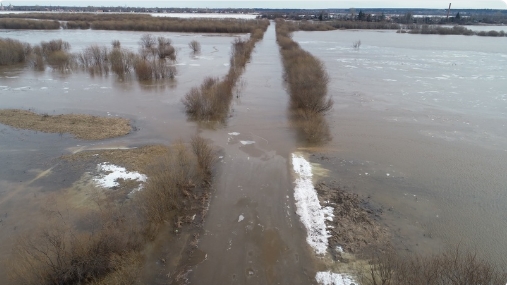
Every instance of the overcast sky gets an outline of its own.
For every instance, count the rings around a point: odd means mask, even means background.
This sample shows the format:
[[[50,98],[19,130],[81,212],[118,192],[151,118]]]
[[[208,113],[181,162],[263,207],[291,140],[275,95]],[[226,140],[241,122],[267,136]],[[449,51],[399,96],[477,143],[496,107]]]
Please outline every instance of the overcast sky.
[[[361,0],[355,1],[347,0],[325,1],[300,1],[296,0],[268,1],[167,1],[142,1],[108,0],[104,1],[96,0],[86,0],[82,1],[70,0],[0,0],[5,5],[11,4],[15,6],[18,5],[41,5],[90,6],[121,6],[144,7],[188,7],[231,8],[312,8],[320,9],[325,8],[408,8],[447,8],[449,3],[452,2],[452,7],[457,9],[476,8],[501,9],[507,9],[507,0],[406,0],[402,1],[388,0]]]

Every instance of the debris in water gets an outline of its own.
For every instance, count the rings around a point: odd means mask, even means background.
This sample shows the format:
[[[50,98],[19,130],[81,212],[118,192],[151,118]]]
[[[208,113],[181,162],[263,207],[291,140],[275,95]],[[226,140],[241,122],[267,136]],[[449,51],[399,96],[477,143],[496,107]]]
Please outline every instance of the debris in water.
[[[241,141],[240,140],[241,144],[246,145],[254,144],[256,142],[254,141]]]
[[[230,132],[232,133],[227,133],[232,136],[237,136],[241,134],[237,132]]]
[[[238,222],[242,222],[240,221],[244,220],[244,216],[241,214],[238,219]]]

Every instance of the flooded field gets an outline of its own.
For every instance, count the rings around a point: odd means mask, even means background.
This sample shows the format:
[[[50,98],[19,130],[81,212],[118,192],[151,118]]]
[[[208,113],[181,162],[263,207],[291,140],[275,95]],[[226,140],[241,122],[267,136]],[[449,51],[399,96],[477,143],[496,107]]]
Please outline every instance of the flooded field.
[[[158,143],[166,144],[198,134],[210,139],[221,149],[208,217],[205,222],[198,253],[188,278],[191,284],[200,284],[204,279],[217,284],[314,284],[316,273],[334,267],[316,256],[305,242],[305,230],[295,211],[291,157],[296,150],[318,154],[309,158],[315,168],[321,167],[316,179],[335,181],[344,188],[366,197],[384,210],[383,221],[395,234],[395,248],[418,252],[433,252],[460,242],[497,262],[502,261],[507,251],[507,245],[503,240],[507,233],[507,127],[507,94],[505,90],[507,52],[504,38],[397,34],[393,31],[296,32],[293,37],[304,48],[323,61],[330,76],[329,92],[336,104],[327,117],[333,140],[324,146],[308,148],[291,124],[280,56],[272,23],[262,40],[257,45],[237,88],[228,124],[211,130],[187,120],[181,100],[188,90],[199,85],[206,76],[222,76],[228,71],[231,42],[235,36],[167,33],[152,33],[170,38],[177,50],[176,79],[154,84],[145,84],[134,81],[119,81],[112,73],[107,77],[94,77],[79,71],[64,74],[54,71],[37,72],[21,66],[0,69],[0,100],[2,108],[21,108],[54,114],[75,112],[107,116],[120,116],[132,119],[135,131],[125,137],[95,142],[76,141],[67,135],[37,133],[0,126],[0,262],[8,259],[13,238],[23,231],[33,229],[42,218],[38,211],[48,203],[48,197],[70,188],[82,173],[52,173],[60,155],[86,149],[135,146]],[[8,37],[32,43],[62,38],[71,44],[74,53],[92,44],[109,45],[113,39],[121,40],[122,46],[136,51],[142,33],[86,30],[28,31],[0,31],[0,37]],[[202,53],[193,55],[187,45],[194,38],[202,44]],[[353,49],[352,44],[360,39],[362,43],[359,49]],[[8,275],[0,266],[0,277]]]
[[[442,239],[446,245],[461,243],[497,261],[504,261],[507,245],[502,239],[507,233],[507,199],[505,170],[507,166],[507,95],[504,84],[507,53],[504,39],[487,39],[478,37],[406,35],[380,31],[337,31],[325,33],[298,32],[294,37],[302,46],[325,62],[331,78],[330,88],[335,104],[330,123],[334,139],[327,147],[326,153],[336,158],[328,163],[336,168],[336,175],[332,178],[381,203],[387,209],[393,209],[393,216],[400,214],[407,226],[399,226],[400,235],[417,239],[410,245],[401,245],[412,249],[420,247],[423,252],[429,250],[423,244],[432,241],[426,237]],[[362,42],[360,49],[352,49],[352,43],[358,40]]]

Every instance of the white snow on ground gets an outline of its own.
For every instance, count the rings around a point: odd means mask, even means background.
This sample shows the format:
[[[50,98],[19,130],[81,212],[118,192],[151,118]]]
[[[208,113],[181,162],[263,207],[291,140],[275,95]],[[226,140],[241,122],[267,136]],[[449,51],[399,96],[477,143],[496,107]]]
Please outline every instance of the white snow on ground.
[[[295,173],[299,176],[295,182],[294,196],[296,201],[296,212],[299,216],[307,231],[307,241],[310,246],[314,248],[315,252],[319,255],[325,255],[328,245],[328,239],[329,235],[326,229],[325,220],[332,220],[333,214],[333,207],[328,207],[322,208],[319,202],[316,190],[313,185],[312,176],[313,176],[311,164],[300,154],[292,153],[292,162]]]
[[[349,276],[344,274],[334,273],[330,272],[318,272],[315,277],[317,282],[321,285],[347,285],[358,284]]]
[[[241,144],[246,145],[254,144],[256,142],[254,141],[240,141]]]
[[[129,172],[123,167],[117,166],[113,164],[109,164],[108,162],[104,162],[97,165],[98,171],[100,172],[99,176],[93,179],[96,184],[102,187],[109,188],[115,187],[116,186],[120,186],[116,179],[135,180],[145,182],[147,178],[146,175],[135,172]]]

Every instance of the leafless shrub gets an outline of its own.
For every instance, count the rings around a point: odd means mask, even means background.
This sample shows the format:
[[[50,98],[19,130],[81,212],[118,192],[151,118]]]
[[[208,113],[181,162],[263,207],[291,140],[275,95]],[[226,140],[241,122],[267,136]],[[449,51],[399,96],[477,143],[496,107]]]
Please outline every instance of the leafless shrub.
[[[193,136],[191,142],[193,152],[196,156],[198,164],[200,169],[206,177],[211,176],[212,167],[215,162],[216,158],[216,152],[212,146],[208,141],[203,138],[199,136]]]
[[[66,51],[70,50],[70,44],[67,42],[60,39],[56,40],[52,40],[48,42],[44,42],[43,40],[40,45],[42,50],[42,54],[45,56],[49,56],[51,53],[59,51]]]
[[[176,60],[176,55],[174,47],[171,44],[171,40],[167,38],[163,37],[159,37],[157,38],[158,44],[157,50],[158,52],[158,57],[161,59],[169,58],[171,60]]]
[[[138,80],[143,81],[151,80],[152,78],[153,71],[151,63],[148,60],[144,59],[139,59],[135,62],[134,67],[134,69]]]
[[[222,122],[226,120],[229,108],[233,96],[232,92],[236,83],[243,71],[250,57],[256,42],[262,38],[257,33],[256,37],[252,34],[249,40],[245,40],[238,37],[232,43],[231,55],[229,72],[222,80],[210,77],[206,78],[200,87],[192,88],[186,95],[182,101],[185,107],[186,112],[189,117],[195,120],[210,122],[208,121]],[[261,21],[258,27],[261,31],[267,30],[267,22]]]
[[[159,225],[171,220],[176,213],[175,212],[185,207],[185,198],[190,196],[192,191],[195,187],[200,178],[197,169],[197,163],[194,155],[182,142],[175,144],[171,152],[157,161],[148,172],[149,180],[144,190],[139,193],[140,205],[142,211],[149,224],[155,228]]]
[[[136,217],[120,210],[115,207],[107,207],[108,210],[102,210],[95,213],[97,217],[94,229],[88,232],[81,232],[74,230],[60,213],[53,213],[48,217],[48,221],[37,233],[17,239],[17,244],[14,251],[10,265],[10,271],[12,279],[19,284],[78,284],[89,283],[100,280],[103,276],[127,266],[121,261],[124,257],[132,259],[140,249],[144,241],[140,231],[140,223],[136,221]],[[141,260],[128,260],[134,263],[138,266]]]
[[[117,74],[120,79],[124,79],[126,75],[131,73],[134,68],[134,63],[138,60],[135,54],[127,50],[119,48],[114,48],[109,55],[109,59],[111,66],[111,70],[116,74]]]
[[[55,51],[48,55],[46,59],[49,65],[54,69],[63,72],[67,71],[71,69],[73,64],[73,58],[71,54],[65,51],[61,50],[59,51]]]
[[[449,285],[476,284],[505,284],[507,281],[507,274],[504,268],[497,267],[487,260],[478,257],[478,255],[469,251],[461,251],[458,246],[455,250],[446,251],[442,253],[424,257],[420,256],[410,256],[400,255],[390,251],[374,254],[367,268],[360,270],[358,275],[360,283],[366,285],[403,285],[407,284],[422,285],[444,284]]]
[[[200,52],[201,50],[201,45],[198,41],[194,40],[193,40],[188,44],[191,50],[195,53]]]
[[[294,124],[305,138],[307,142],[316,143],[325,141],[330,138],[329,133],[328,126],[323,116],[333,107],[333,101],[327,94],[327,87],[329,79],[323,63],[309,53],[300,48],[298,44],[294,42],[290,36],[291,27],[284,20],[278,20],[276,28],[277,36],[277,41],[280,47],[285,72],[284,76],[288,84],[290,98],[291,114]]]
[[[121,42],[118,40],[113,40],[111,43],[113,48],[116,49],[121,48]]]
[[[25,45],[20,41],[7,38],[4,39],[0,38],[0,65],[8,65],[25,62],[28,54],[31,48]]]
[[[92,45],[86,48],[77,56],[79,64],[86,69],[88,69],[91,74],[103,74],[103,73],[107,74],[109,71],[109,63],[108,59],[109,53],[105,46]]]

